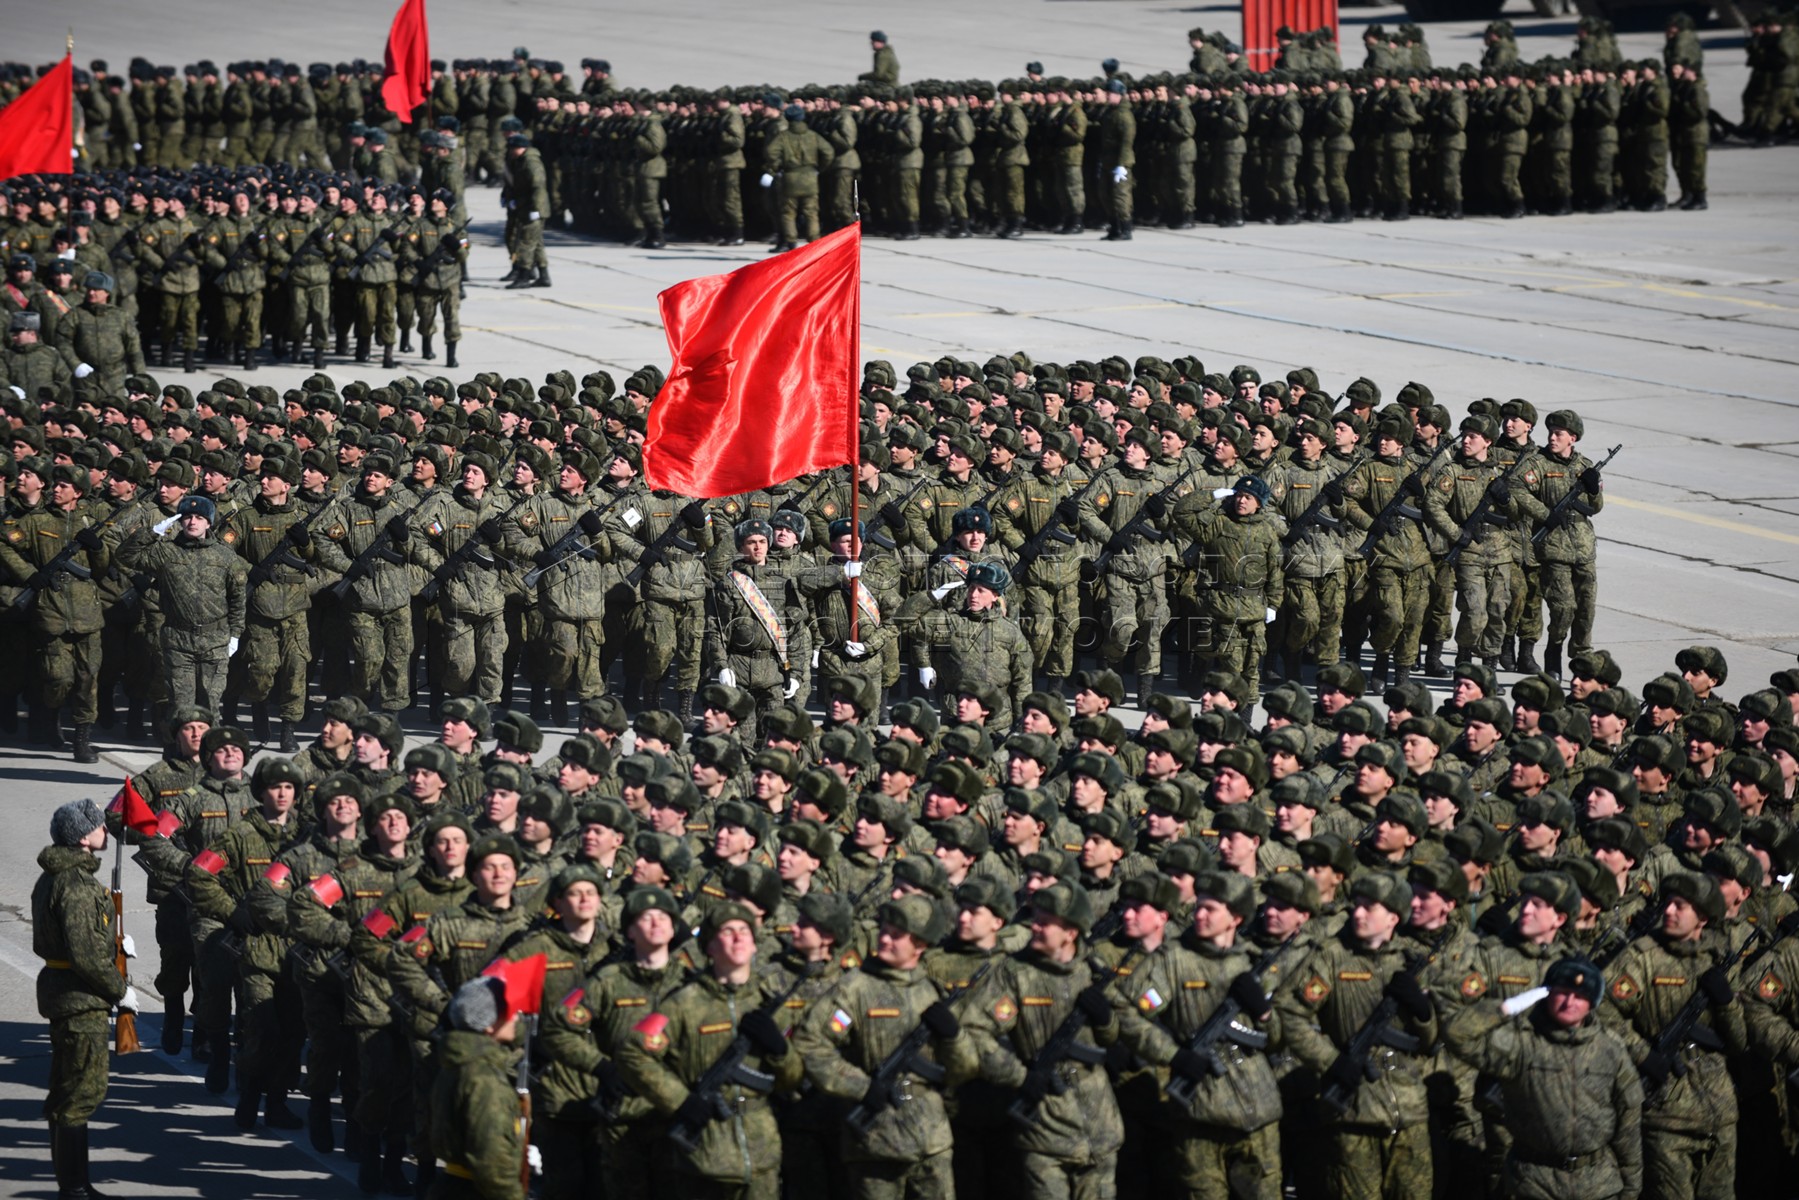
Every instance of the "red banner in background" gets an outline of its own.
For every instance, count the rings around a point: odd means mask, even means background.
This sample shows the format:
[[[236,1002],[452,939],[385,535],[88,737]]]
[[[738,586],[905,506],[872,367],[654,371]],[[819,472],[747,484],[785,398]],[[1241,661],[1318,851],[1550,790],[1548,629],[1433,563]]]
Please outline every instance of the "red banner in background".
[[[1284,25],[1301,34],[1329,25],[1333,33],[1333,40],[1340,44],[1337,0],[1244,0],[1242,38],[1244,53],[1251,70],[1261,72],[1275,68],[1280,48],[1275,32]]]

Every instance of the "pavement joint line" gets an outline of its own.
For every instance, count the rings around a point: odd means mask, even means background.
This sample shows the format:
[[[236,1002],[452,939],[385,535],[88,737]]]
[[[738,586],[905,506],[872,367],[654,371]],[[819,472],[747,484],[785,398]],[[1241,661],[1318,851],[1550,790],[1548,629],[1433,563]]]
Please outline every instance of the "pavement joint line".
[[[1613,495],[1606,497],[1608,501],[1622,507],[1701,525],[1788,544],[1799,545],[1799,536],[1710,515],[1685,511],[1675,507]]]

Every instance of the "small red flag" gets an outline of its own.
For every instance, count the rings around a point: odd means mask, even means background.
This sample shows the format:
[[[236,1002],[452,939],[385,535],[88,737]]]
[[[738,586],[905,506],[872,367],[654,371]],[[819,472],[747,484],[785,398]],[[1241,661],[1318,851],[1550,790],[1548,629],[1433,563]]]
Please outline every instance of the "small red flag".
[[[378,908],[371,911],[362,921],[362,925],[371,934],[378,939],[385,939],[396,926],[397,922],[383,910]]]
[[[72,174],[73,160],[72,57],[66,53],[61,62],[0,112],[0,179],[27,174]]]
[[[854,224],[800,248],[729,273],[685,281],[659,294],[658,301],[673,359],[668,381],[650,408],[643,457],[647,486],[693,497],[712,498],[756,490],[802,474],[857,462],[859,455],[860,226]]]
[[[335,905],[344,896],[344,890],[341,884],[333,875],[325,874],[308,883],[308,889],[323,907],[329,908]]]
[[[381,87],[382,102],[404,124],[411,124],[414,109],[428,98],[430,87],[430,60],[424,0],[404,0],[391,26],[385,54],[385,74]]]
[[[539,1013],[547,966],[547,956],[541,952],[521,960],[497,959],[484,970],[481,975],[500,979],[505,987],[507,1011],[501,1018],[502,1022],[511,1014],[534,1014]]]
[[[160,828],[158,816],[135,788],[133,781],[127,778],[107,811],[119,814],[124,826],[146,837],[156,834]]]

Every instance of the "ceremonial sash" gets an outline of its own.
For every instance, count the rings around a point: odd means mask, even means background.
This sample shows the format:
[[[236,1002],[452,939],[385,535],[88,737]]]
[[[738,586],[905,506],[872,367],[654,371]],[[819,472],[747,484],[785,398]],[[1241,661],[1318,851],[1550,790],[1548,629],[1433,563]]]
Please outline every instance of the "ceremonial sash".
[[[861,619],[871,626],[879,626],[881,619],[880,609],[876,599],[868,588],[859,584],[859,580],[846,581]]]
[[[754,580],[747,575],[733,571],[728,578],[774,643],[784,671],[788,664],[788,643],[780,615]]]

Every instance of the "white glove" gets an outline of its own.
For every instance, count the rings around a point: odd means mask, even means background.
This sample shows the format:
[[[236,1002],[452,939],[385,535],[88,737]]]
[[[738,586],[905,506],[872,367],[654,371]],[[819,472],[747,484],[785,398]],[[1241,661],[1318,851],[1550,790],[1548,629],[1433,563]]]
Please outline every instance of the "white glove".
[[[1549,988],[1540,986],[1518,994],[1502,1002],[1502,1012],[1508,1016],[1513,1016],[1528,1010],[1548,996]]]
[[[128,958],[136,958],[134,938],[131,935],[127,934],[121,937],[121,949],[124,955]]]
[[[1121,165],[1114,167],[1112,174],[1112,179],[1114,183],[1122,183],[1128,176],[1128,169]]]
[[[228,641],[228,658],[234,657],[239,648],[240,640],[238,637],[231,637]]]
[[[951,592],[964,586],[964,581],[954,580],[931,590],[933,600],[941,601]]]
[[[735,687],[737,682],[735,674],[729,667],[720,669],[717,678],[717,682],[728,687]]]
[[[920,684],[927,689],[934,689],[937,679],[937,671],[932,667],[926,666],[918,669],[918,677]]]
[[[132,146],[134,151],[141,151],[143,147],[140,142],[134,142]]]
[[[865,657],[867,653],[867,648],[865,643],[858,641],[846,641],[844,647],[845,653],[852,659],[859,660]]]
[[[1213,489],[1212,495],[1215,500],[1221,500],[1225,499],[1234,493],[1234,488],[1227,487]]]
[[[94,369],[91,365],[84,362],[79,364],[74,371],[74,377],[84,379],[93,374]]]
[[[537,211],[530,211],[528,214],[528,221],[537,221],[541,219],[541,214]]]
[[[772,186],[774,182],[774,175],[765,173],[760,176],[760,186],[767,188]]]
[[[813,650],[811,658],[811,665],[814,670],[818,669],[820,657],[820,650]]]
[[[543,1171],[543,1162],[540,1148],[535,1143],[527,1146],[526,1153],[527,1161],[532,1174],[541,1175]]]
[[[153,532],[160,537],[166,535],[168,531],[176,525],[180,519],[179,515],[167,517],[153,526]]]
[[[1265,623],[1270,624],[1276,620],[1278,614],[1274,608],[1265,608]]]
[[[784,685],[783,690],[784,699],[791,700],[799,693],[801,686],[801,682],[797,679],[788,679]]]
[[[117,1007],[122,1012],[128,1012],[135,1013],[139,1011],[140,1003],[138,995],[134,987],[128,985],[125,994],[118,1003]]]
[[[23,388],[16,385],[9,385],[9,390],[13,392],[18,399],[23,400],[27,398],[27,394]]]
[[[843,573],[846,579],[857,579],[862,575],[863,569],[863,564],[858,560],[851,560],[843,564]]]

